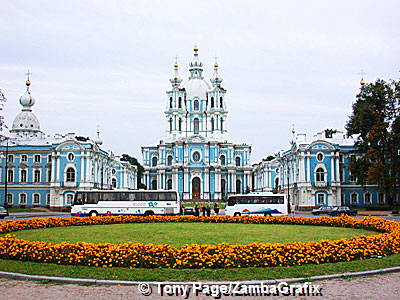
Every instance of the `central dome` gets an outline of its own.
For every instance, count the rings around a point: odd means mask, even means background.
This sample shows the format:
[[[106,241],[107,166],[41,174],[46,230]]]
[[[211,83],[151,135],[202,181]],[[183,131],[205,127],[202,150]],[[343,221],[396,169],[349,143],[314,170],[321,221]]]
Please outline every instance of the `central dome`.
[[[39,122],[37,118],[32,111],[21,111],[16,117],[12,125],[12,131],[40,131],[40,126]]]
[[[192,78],[183,84],[184,89],[185,87],[187,99],[192,99],[196,97],[200,98],[201,99],[206,99],[207,97],[206,95],[210,88],[209,84],[204,80],[199,78]]]

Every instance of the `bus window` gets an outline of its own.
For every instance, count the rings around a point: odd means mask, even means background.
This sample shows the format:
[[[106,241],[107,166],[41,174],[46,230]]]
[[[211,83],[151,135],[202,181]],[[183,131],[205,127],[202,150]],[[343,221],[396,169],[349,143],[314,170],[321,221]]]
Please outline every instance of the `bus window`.
[[[230,197],[228,200],[228,206],[234,206],[235,205],[237,201],[236,197]]]
[[[170,192],[169,194],[168,192],[169,199],[172,201],[177,201],[177,194],[174,192]]]
[[[142,199],[142,193],[138,192],[128,192],[130,193],[126,193],[128,194],[128,199],[126,200],[133,201],[141,201]]]
[[[82,194],[83,193],[79,192],[75,194],[74,205],[83,205],[83,201],[82,201],[83,199]]]
[[[142,200],[147,201],[157,201],[158,199],[158,193],[148,192],[144,193],[143,192],[144,199]]]
[[[99,195],[98,194],[100,193],[96,192],[89,192],[91,193],[87,193],[87,199],[85,203],[90,204],[97,204],[98,202]]]
[[[159,193],[158,196],[158,200],[161,201],[168,201],[169,199],[168,194],[170,193]]]

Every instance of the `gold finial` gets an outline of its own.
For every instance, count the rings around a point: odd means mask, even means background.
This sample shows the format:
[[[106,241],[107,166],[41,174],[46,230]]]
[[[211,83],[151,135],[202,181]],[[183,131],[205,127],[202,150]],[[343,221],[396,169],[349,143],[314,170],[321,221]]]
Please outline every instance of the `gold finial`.
[[[366,82],[363,77],[365,77],[363,76],[367,74],[365,73],[362,69],[360,73],[359,73],[361,76],[360,84],[363,85],[366,83]]]
[[[218,66],[217,57],[215,57],[215,61],[214,66],[216,69]]]
[[[198,51],[198,47],[197,44],[195,44],[194,49],[195,53],[196,52]]]
[[[175,62],[174,67],[177,68],[178,68],[178,58],[179,57],[175,56]]]
[[[31,85],[30,78],[31,73],[32,74],[29,70],[28,68],[28,72],[24,74],[27,75],[27,80],[25,82],[26,86],[29,87]]]

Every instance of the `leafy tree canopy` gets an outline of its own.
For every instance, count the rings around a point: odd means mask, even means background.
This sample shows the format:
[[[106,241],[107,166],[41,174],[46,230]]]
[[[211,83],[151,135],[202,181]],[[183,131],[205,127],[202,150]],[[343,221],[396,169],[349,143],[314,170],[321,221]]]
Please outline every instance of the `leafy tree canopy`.
[[[140,164],[136,158],[131,156],[127,154],[122,154],[121,161],[126,161],[133,165],[137,167],[137,187],[140,189],[145,189],[147,188],[146,185],[141,182],[142,176],[143,178],[144,169],[142,165]]]
[[[392,80],[388,82],[379,79],[374,83],[366,84],[362,86],[356,101],[353,105],[353,111],[346,125],[347,135],[356,137],[356,145],[358,148],[356,155],[350,162],[350,170],[357,178],[358,183],[364,185],[368,183],[378,184],[381,190],[386,193],[389,204],[393,204],[399,187],[400,165],[400,82]]]

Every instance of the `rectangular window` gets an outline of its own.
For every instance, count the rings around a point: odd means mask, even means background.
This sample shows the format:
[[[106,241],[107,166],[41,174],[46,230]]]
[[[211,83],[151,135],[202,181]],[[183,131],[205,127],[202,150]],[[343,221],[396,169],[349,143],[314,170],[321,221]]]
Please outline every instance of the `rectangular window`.
[[[27,162],[27,155],[22,155],[21,158],[21,162],[25,162],[23,163]]]
[[[41,161],[41,156],[39,155],[35,155],[34,158],[34,162],[36,163],[40,163]]]
[[[26,203],[26,194],[20,194],[20,199],[19,200],[21,201],[19,201],[21,205],[25,205]]]
[[[40,181],[40,170],[35,170],[34,173],[34,181],[35,183],[39,183]]]
[[[51,197],[50,199],[50,194],[49,192],[46,196],[46,205],[49,206],[50,206],[50,201]]]
[[[8,205],[12,205],[13,201],[13,195],[9,193],[7,195],[7,200],[6,200]]]
[[[50,163],[52,159],[52,155],[51,154],[47,156],[48,163]]]
[[[351,204],[356,205],[358,202],[358,195],[356,193],[352,193],[354,194],[351,194]]]
[[[14,171],[12,170],[8,170],[8,174],[7,179],[8,182],[14,182]]]
[[[9,163],[13,163],[14,161],[14,156],[12,155],[8,155],[8,161]]]
[[[366,193],[365,195],[364,193],[364,200],[365,204],[371,204],[371,195],[370,193]]]
[[[384,204],[385,202],[385,197],[384,193],[379,193],[378,198],[378,203],[380,204]]]
[[[33,204],[35,205],[39,205],[40,201],[40,195],[38,194],[34,194],[33,197]]]
[[[317,204],[320,205],[324,205],[325,203],[325,194],[321,193],[318,193],[317,196]]]
[[[48,169],[47,174],[47,181],[50,182],[51,182],[51,169]]]

